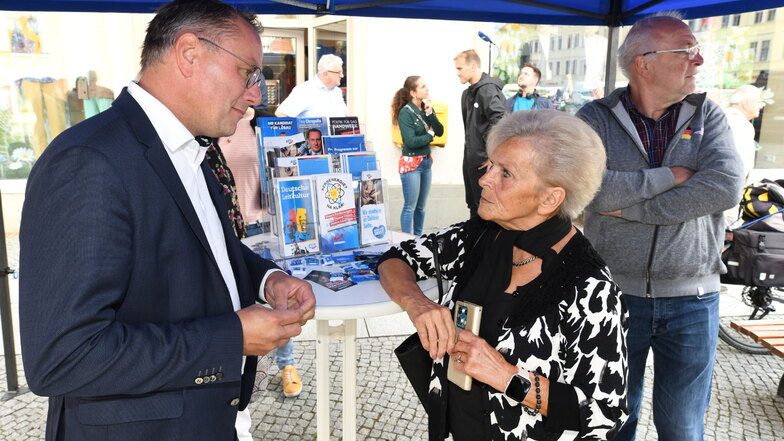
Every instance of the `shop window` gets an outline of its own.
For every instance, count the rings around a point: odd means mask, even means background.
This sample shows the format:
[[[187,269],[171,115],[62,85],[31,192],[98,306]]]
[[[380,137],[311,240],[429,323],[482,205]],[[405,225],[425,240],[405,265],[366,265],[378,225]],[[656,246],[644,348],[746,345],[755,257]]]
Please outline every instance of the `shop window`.
[[[342,89],[345,101],[347,92],[346,88],[349,75],[347,59],[347,24],[345,20],[328,24],[321,26],[315,28],[317,49],[316,52],[317,57],[316,62],[325,54],[332,54],[340,57],[343,61],[343,71],[344,75],[339,86]]]
[[[263,69],[267,94],[267,106],[273,110],[288,96],[297,84],[296,75],[297,68],[296,64],[297,46],[296,38],[292,37],[268,35],[276,30],[268,30],[262,35]]]
[[[755,61],[761,62],[768,61],[769,52],[770,48],[770,40],[763,40],[760,47],[759,59]]]

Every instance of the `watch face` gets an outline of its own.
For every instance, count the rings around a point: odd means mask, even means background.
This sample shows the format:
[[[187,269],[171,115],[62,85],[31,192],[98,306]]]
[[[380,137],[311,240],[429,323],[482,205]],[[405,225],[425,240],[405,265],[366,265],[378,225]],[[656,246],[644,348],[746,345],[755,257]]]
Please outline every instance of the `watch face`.
[[[523,375],[516,374],[512,378],[509,384],[505,393],[508,397],[518,402],[522,402],[527,394],[531,387],[531,384],[529,379],[522,376]]]

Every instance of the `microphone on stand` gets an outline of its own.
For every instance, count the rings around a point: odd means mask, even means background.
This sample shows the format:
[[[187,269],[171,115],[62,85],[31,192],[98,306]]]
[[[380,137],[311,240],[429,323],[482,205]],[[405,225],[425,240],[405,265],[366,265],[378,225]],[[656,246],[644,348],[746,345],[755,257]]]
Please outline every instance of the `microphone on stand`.
[[[488,36],[481,31],[478,31],[478,36],[483,40],[493,45],[495,45],[497,46]]]
[[[492,74],[491,73],[492,63],[491,46],[489,45],[494,45],[498,47],[488,36],[481,31],[478,31],[478,36],[483,40],[489,43],[488,48],[488,75]]]

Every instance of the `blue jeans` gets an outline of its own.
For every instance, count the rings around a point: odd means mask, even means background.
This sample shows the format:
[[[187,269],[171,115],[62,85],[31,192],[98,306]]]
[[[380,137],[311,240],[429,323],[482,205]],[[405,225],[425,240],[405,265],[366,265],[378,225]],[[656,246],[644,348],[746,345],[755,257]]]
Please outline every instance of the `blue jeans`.
[[[401,214],[401,230],[405,233],[417,235],[421,235],[423,230],[426,203],[431,184],[432,171],[431,173],[432,161],[429,157],[426,157],[415,170],[400,175],[402,183],[404,202]]]
[[[634,440],[643,395],[645,366],[649,348],[653,351],[654,372],[653,387],[653,417],[659,441],[702,441],[704,432],[704,418],[710,397],[719,322],[719,292],[704,295],[654,299],[623,295],[629,309],[629,330],[627,338],[629,369],[628,382],[628,398],[629,418],[614,441],[629,441]]]
[[[288,343],[276,349],[276,364],[281,371],[285,366],[290,365],[294,365],[293,350],[293,341],[291,338]]]
[[[246,236],[249,237],[264,233],[260,220],[255,222],[246,224]]]

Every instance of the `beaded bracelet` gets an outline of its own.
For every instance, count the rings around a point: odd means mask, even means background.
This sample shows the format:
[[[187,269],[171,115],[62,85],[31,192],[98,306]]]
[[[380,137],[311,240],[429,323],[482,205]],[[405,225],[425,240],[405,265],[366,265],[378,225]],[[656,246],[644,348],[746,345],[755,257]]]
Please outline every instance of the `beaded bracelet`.
[[[533,371],[535,383],[536,403],[535,408],[531,410],[528,406],[523,406],[524,410],[531,416],[535,416],[540,413],[541,407],[541,392],[539,374],[535,371]]]

